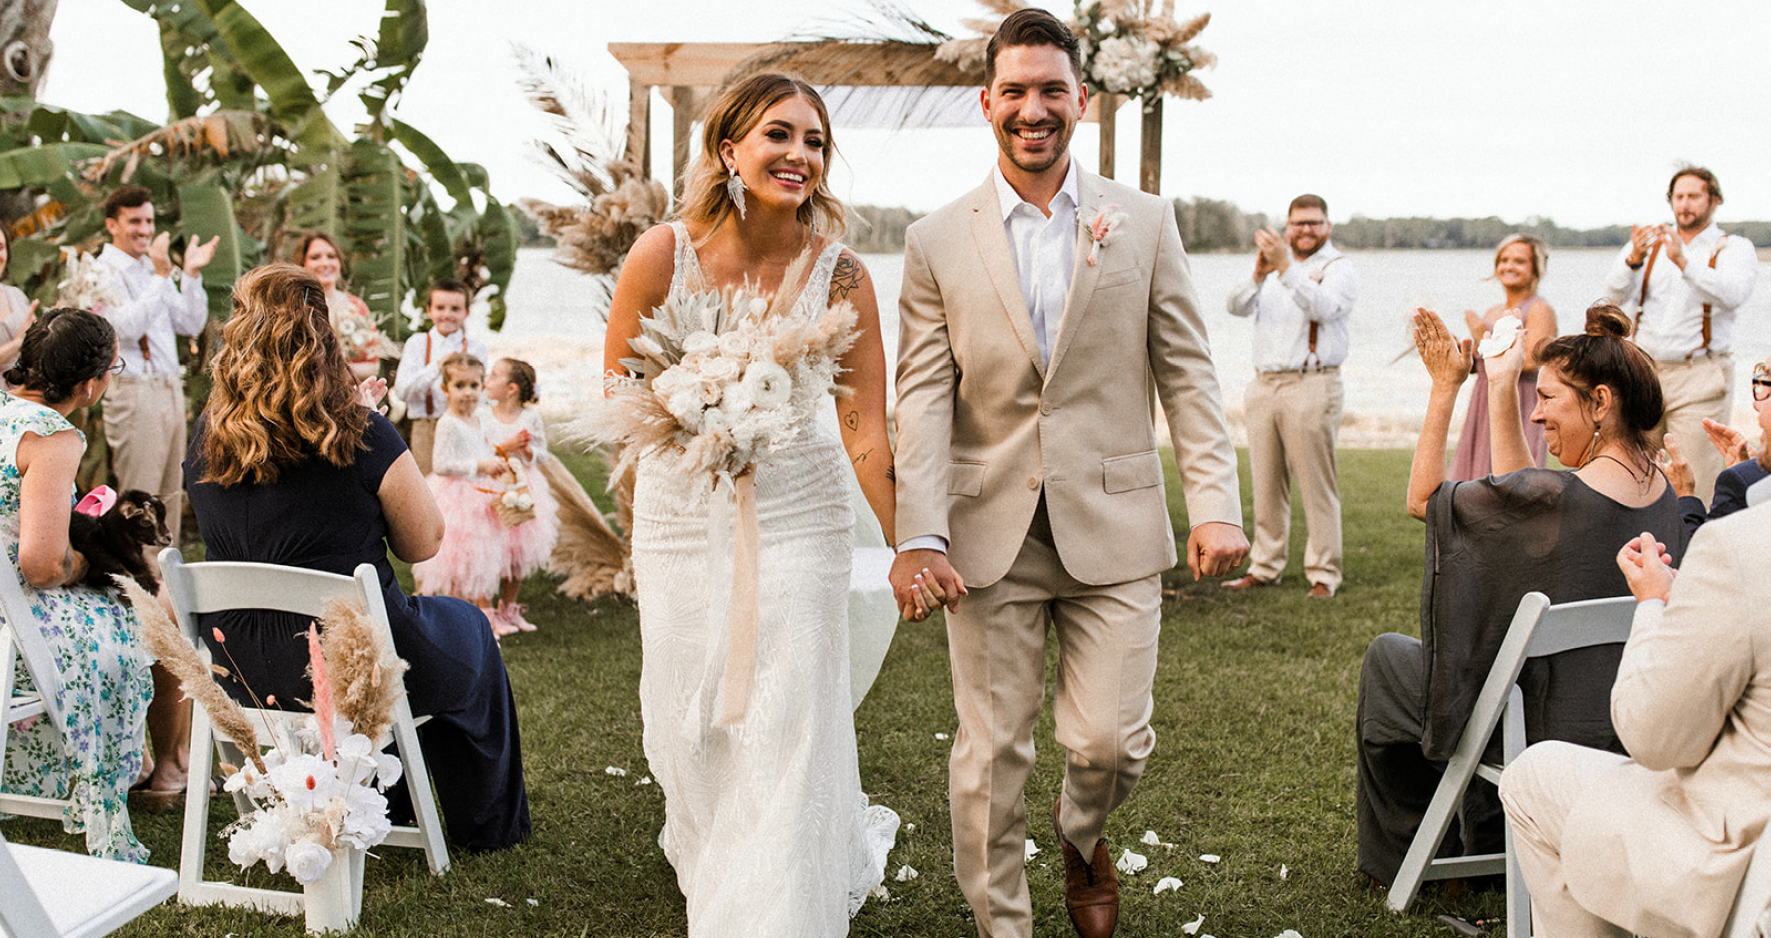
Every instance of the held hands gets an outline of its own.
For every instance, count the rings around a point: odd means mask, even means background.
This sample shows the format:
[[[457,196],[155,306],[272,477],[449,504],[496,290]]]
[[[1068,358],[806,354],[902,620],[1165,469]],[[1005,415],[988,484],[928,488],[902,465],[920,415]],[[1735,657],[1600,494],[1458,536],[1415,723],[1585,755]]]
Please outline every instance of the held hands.
[[[1257,281],[1269,273],[1276,272],[1283,275],[1290,266],[1290,253],[1288,247],[1275,230],[1269,227],[1257,230],[1255,236],[1258,251],[1255,274]]]
[[[496,478],[506,473],[509,467],[505,460],[496,458],[479,461],[475,466],[480,475]]]
[[[938,606],[955,609],[966,592],[962,578],[951,566],[944,552],[930,549],[905,550],[896,555],[889,577],[902,617],[910,621],[923,621]]]
[[[1670,564],[1670,556],[1664,545],[1659,544],[1651,534],[1645,532],[1638,537],[1627,542],[1617,555],[1617,562],[1629,585],[1632,594],[1639,602],[1655,599],[1667,601],[1676,572]]]
[[[508,456],[514,456],[524,460],[532,459],[531,448],[531,436],[528,430],[520,429],[500,445],[501,451]]]
[[[188,277],[195,277],[200,275],[201,270],[212,261],[218,247],[219,237],[215,235],[205,244],[198,238],[193,238],[185,250],[183,273]]]
[[[1241,526],[1220,522],[1206,522],[1191,528],[1187,544],[1187,565],[1196,582],[1203,577],[1218,577],[1226,575],[1245,561],[1249,552],[1249,544]]]
[[[1413,339],[1435,387],[1456,390],[1473,369],[1472,344],[1468,339],[1461,342],[1452,335],[1437,314],[1424,308],[1417,308],[1414,318]]]

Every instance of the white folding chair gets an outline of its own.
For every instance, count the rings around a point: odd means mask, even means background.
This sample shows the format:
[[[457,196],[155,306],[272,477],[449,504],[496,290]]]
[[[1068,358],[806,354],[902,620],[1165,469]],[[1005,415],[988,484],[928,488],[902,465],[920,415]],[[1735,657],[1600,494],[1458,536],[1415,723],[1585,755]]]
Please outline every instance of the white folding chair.
[[[1471,781],[1478,776],[1498,785],[1502,770],[1526,748],[1522,695],[1516,683],[1527,660],[1590,646],[1626,642],[1637,603],[1628,596],[1551,605],[1544,593],[1532,592],[1523,596],[1499,651],[1478,696],[1463,733],[1387,896],[1386,906],[1397,913],[1406,910],[1425,880],[1506,873],[1508,933],[1518,938],[1530,935],[1529,896],[1515,858],[1513,831],[1508,824],[1505,854],[1434,858]],[[1504,716],[1503,763],[1482,762],[1484,751]]]
[[[172,870],[60,851],[10,844],[0,835],[0,934],[14,938],[95,938],[105,936],[176,893],[176,877]]]
[[[177,621],[207,663],[211,657],[198,636],[195,615],[235,609],[269,609],[317,617],[328,600],[340,597],[360,603],[391,644],[387,614],[375,567],[367,563],[357,566],[352,577],[270,564],[234,562],[184,563],[178,549],[168,547],[158,557]],[[178,892],[180,902],[190,905],[244,905],[279,914],[300,915],[305,911],[303,892],[248,887],[203,879],[210,798],[200,780],[210,778],[215,754],[237,764],[242,760],[234,747],[217,738],[207,714],[198,706],[193,713],[190,749],[192,785],[188,786]],[[403,694],[396,707],[393,736],[416,817],[415,826],[395,826],[383,844],[424,850],[433,873],[441,875],[450,864],[430,779],[415,730],[418,725]],[[278,720],[293,730],[308,714],[244,708],[249,719],[260,731],[260,745],[267,746],[273,741],[265,729]],[[351,922],[360,910],[362,881],[360,867],[351,871]],[[236,793],[236,804],[243,813],[251,808],[243,793]]]
[[[51,652],[32,616],[20,585],[16,568],[11,564],[0,564],[0,611],[5,620],[0,629],[0,700],[5,706],[0,719],[0,758],[3,762],[8,735],[15,722],[33,717],[50,720],[64,742],[68,739],[66,721],[59,705],[62,683]],[[0,813],[56,819],[62,816],[67,801],[0,792]],[[30,674],[35,690],[21,691],[17,684],[18,668],[21,662],[25,673]]]

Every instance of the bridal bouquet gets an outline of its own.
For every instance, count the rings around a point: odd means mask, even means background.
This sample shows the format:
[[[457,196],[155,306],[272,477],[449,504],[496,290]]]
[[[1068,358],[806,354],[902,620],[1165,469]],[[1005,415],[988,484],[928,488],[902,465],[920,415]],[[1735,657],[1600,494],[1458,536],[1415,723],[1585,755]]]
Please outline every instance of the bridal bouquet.
[[[371,318],[353,309],[336,314],[335,330],[346,361],[357,362],[368,361],[380,358],[398,357],[401,350],[383,335]]]
[[[105,308],[127,302],[127,296],[111,270],[95,256],[82,251],[71,251],[66,256],[66,278],[58,284],[59,294],[58,306],[102,312]]]
[[[238,768],[226,767],[225,791],[245,793],[254,808],[222,831],[229,843],[229,859],[243,868],[262,861],[273,873],[285,869],[303,886],[319,881],[344,847],[366,850],[382,842],[391,830],[384,793],[402,774],[400,759],[381,751],[390,732],[406,663],[395,656],[383,633],[359,605],[334,599],[307,632],[314,711],[293,734],[283,722],[272,720],[261,735],[242,708],[213,679],[230,673],[226,667],[206,663],[154,599],[130,579],[117,577],[135,607],[148,650],[179,679],[187,695],[203,706],[219,733],[240,747],[250,762]],[[225,637],[218,628],[213,635],[225,652]],[[261,752],[260,735],[271,738],[271,747]],[[263,701],[260,707],[276,705],[274,698]]]
[[[737,475],[794,439],[822,401],[845,390],[835,383],[839,357],[855,343],[855,309],[842,301],[815,318],[789,315],[795,297],[778,295],[773,300],[747,291],[682,291],[673,292],[651,317],[641,319],[641,334],[630,341],[635,357],[620,360],[635,378],[616,379],[601,404],[578,429],[590,438],[627,443],[615,472],[618,476],[628,462],[653,453],[674,454],[674,470],[687,474]],[[795,270],[790,268],[785,282],[793,282]]]

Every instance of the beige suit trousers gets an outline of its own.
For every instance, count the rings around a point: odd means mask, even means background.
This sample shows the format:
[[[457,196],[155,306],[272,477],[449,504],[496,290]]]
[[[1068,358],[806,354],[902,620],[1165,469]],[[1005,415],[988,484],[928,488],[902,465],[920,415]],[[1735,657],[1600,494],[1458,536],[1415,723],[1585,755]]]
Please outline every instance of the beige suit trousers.
[[[1156,742],[1150,723],[1160,621],[1160,577],[1155,575],[1120,584],[1091,587],[1067,574],[1051,542],[1050,526],[1042,501],[1021,550],[1005,577],[986,588],[973,588],[947,620],[958,724],[950,762],[950,793],[956,873],[960,888],[974,911],[981,938],[1031,938],[1031,905],[1025,873],[1024,844],[1029,834],[1024,789],[1034,763],[1033,726],[1043,703],[1047,632],[1056,636],[1058,655],[1054,712],[1056,741],[1068,750],[1060,813],[1066,838],[1089,856],[1110,812],[1132,791]],[[1043,823],[1048,811],[1042,807],[1033,837],[1057,858],[1059,848]]]
[[[170,377],[133,378],[124,375],[113,379],[103,399],[104,430],[111,452],[111,467],[121,489],[139,489],[158,496],[165,505],[167,526],[173,547],[179,544],[183,505],[182,463],[186,450],[187,434],[185,401],[181,381]],[[158,569],[156,556],[161,548],[146,548],[149,563]]]
[[[427,418],[411,417],[409,448],[421,474],[426,476],[430,474],[437,418]]]
[[[1650,431],[1651,446],[1663,448],[1663,435],[1670,433],[1675,437],[1695,476],[1696,494],[1707,506],[1713,498],[1716,478],[1724,467],[1721,455],[1711,443],[1702,425],[1703,417],[1725,423],[1731,418],[1733,368],[1732,355],[1721,354],[1689,360],[1657,363],[1665,405],[1665,415],[1661,423]]]
[[[1573,897],[1562,864],[1561,850],[1565,825],[1571,811],[1598,775],[1619,770],[1628,761],[1625,756],[1561,742],[1543,742],[1529,748],[1504,771],[1500,794],[1514,835],[1516,853],[1524,877],[1531,886],[1532,933],[1555,938],[1629,938],[1631,932],[1591,913]]]
[[[1336,445],[1343,412],[1343,383],[1337,371],[1258,373],[1245,394],[1246,423],[1253,488],[1255,534],[1251,548],[1250,574],[1262,581],[1278,581],[1286,567],[1289,548],[1292,478],[1296,478],[1304,508],[1307,536],[1304,558],[1307,581],[1338,591],[1342,580],[1343,545]]]

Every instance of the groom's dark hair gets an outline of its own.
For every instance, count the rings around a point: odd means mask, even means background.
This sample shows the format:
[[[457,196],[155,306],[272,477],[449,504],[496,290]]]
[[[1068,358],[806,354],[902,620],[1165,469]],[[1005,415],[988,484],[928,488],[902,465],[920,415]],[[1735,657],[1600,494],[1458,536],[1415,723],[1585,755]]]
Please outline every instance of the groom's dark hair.
[[[1082,58],[1080,45],[1075,34],[1051,13],[1039,8],[1023,8],[1005,18],[987,45],[985,68],[985,88],[993,85],[997,55],[1003,48],[1048,45],[1061,49],[1069,58],[1073,73],[1080,79],[1082,72]]]

